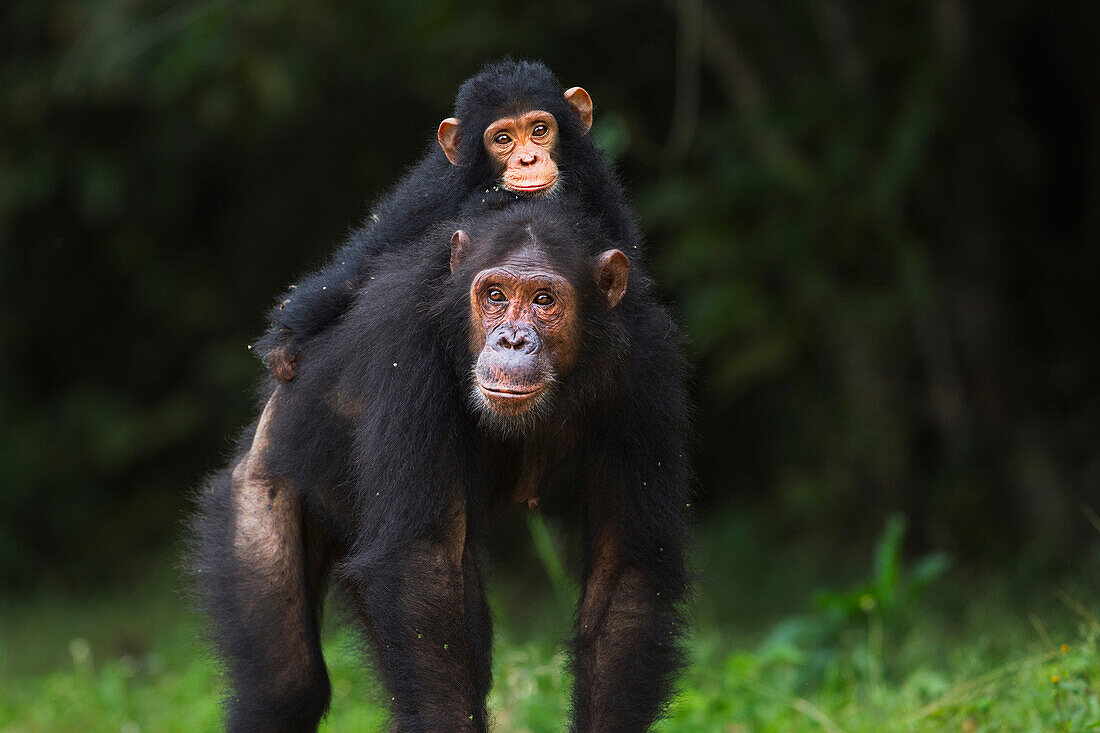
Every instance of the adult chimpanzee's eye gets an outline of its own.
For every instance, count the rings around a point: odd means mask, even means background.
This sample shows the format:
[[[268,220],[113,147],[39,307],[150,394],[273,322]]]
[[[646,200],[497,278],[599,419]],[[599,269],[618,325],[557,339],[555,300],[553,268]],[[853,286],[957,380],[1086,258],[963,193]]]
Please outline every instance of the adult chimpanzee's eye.
[[[533,136],[537,137],[541,137],[547,133],[549,129],[547,125],[543,123],[539,123],[541,124],[536,125],[532,132]]]
[[[534,303],[541,306],[547,306],[551,305],[555,302],[553,297],[549,293],[543,292],[537,295],[534,299]]]
[[[506,301],[506,298],[503,292],[500,289],[494,288],[489,291],[488,295],[488,299],[492,302],[497,303],[502,303]]]
[[[507,134],[503,133],[499,133],[494,139],[494,142],[500,145],[505,145],[511,142],[511,138]]]

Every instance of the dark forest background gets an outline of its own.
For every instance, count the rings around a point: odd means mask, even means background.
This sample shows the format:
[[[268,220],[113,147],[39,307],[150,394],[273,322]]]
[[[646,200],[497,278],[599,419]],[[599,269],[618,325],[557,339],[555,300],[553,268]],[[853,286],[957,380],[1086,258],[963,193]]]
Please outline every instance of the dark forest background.
[[[323,261],[432,136],[462,80],[504,53],[545,60],[565,86],[583,85],[596,100],[595,136],[621,169],[646,233],[651,268],[691,339],[699,417],[700,522],[707,527],[748,516],[774,539],[816,537],[825,550],[877,533],[891,513],[908,515],[910,551],[943,550],[968,563],[1039,570],[1100,557],[1100,419],[1097,277],[1100,273],[1100,14],[1091,0],[870,2],[847,0],[636,3],[384,2],[13,0],[0,13],[0,587],[28,590],[46,581],[90,586],[172,546],[191,488],[226,459],[234,433],[253,415],[250,391],[263,370],[245,346],[265,330],[264,311],[285,286]]]

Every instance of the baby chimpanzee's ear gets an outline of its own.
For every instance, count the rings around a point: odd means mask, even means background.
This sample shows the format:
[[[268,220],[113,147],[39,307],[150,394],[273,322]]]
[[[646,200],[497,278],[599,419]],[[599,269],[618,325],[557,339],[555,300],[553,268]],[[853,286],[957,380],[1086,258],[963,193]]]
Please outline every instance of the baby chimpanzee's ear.
[[[450,240],[450,270],[453,275],[457,268],[468,254],[468,249],[471,241],[469,235],[463,230],[456,230]]]
[[[629,272],[629,261],[625,254],[619,250],[608,250],[601,254],[597,263],[596,276],[599,287],[606,297],[609,308],[613,308],[620,302],[626,291]]]
[[[593,122],[593,102],[589,94],[583,88],[579,87],[573,87],[565,91],[564,96],[566,102],[572,109],[579,119],[586,134],[591,127]]]
[[[458,149],[459,145],[460,120],[452,117],[443,120],[438,127],[437,136],[438,141],[449,161],[454,165],[458,165],[459,155]]]

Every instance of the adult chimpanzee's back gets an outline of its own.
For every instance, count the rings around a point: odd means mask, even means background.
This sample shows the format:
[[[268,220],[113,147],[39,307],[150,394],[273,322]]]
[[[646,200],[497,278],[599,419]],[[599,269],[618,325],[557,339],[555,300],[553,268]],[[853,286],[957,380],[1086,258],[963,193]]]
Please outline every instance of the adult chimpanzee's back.
[[[272,327],[259,342],[259,352],[280,382],[293,379],[302,344],[327,328],[349,307],[354,290],[373,271],[372,259],[383,250],[413,246],[432,227],[461,213],[507,206],[519,200],[556,197],[564,193],[577,196],[589,218],[602,220],[633,260],[640,242],[634,218],[617,178],[587,133],[591,123],[592,101],[579,86],[564,92],[552,73],[541,63],[506,60],[489,65],[461,86],[455,102],[456,117],[441,122],[437,143],[433,141],[420,160],[377,205],[365,224],[353,234],[328,265],[294,285],[270,311]],[[548,169],[546,185],[527,185],[545,165]],[[512,140],[525,132],[523,122],[534,125],[530,140]],[[540,113],[549,128],[539,136]],[[512,146],[497,144],[497,136],[504,135]],[[516,143],[531,143],[518,151]]]
[[[621,243],[567,196],[474,213],[400,248],[381,252],[372,264],[373,278],[356,289],[346,316],[317,337],[295,381],[269,381],[260,419],[244,434],[237,457],[198,492],[193,567],[203,604],[212,619],[214,644],[228,671],[227,727],[232,730],[313,730],[329,705],[329,683],[318,638],[323,600],[330,577],[350,600],[372,649],[397,731],[486,731],[492,633],[480,569],[485,535],[498,522],[515,521],[548,492],[566,492],[583,552],[582,583],[571,650],[573,678],[572,731],[643,731],[661,714],[682,663],[690,475],[685,446],[690,426],[678,332],[667,312],[654,301],[642,270],[621,251]]]

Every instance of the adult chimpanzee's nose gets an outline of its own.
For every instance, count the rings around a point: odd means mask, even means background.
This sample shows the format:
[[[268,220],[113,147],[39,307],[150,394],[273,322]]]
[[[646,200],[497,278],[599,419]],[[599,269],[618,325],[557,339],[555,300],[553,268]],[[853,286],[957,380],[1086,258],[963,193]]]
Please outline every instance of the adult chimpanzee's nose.
[[[494,350],[514,356],[527,355],[532,354],[540,350],[540,344],[537,332],[525,325],[504,324],[496,330],[490,341]]]
[[[515,350],[521,349],[528,343],[524,331],[513,328],[504,328],[501,331],[497,344],[499,348]]]

